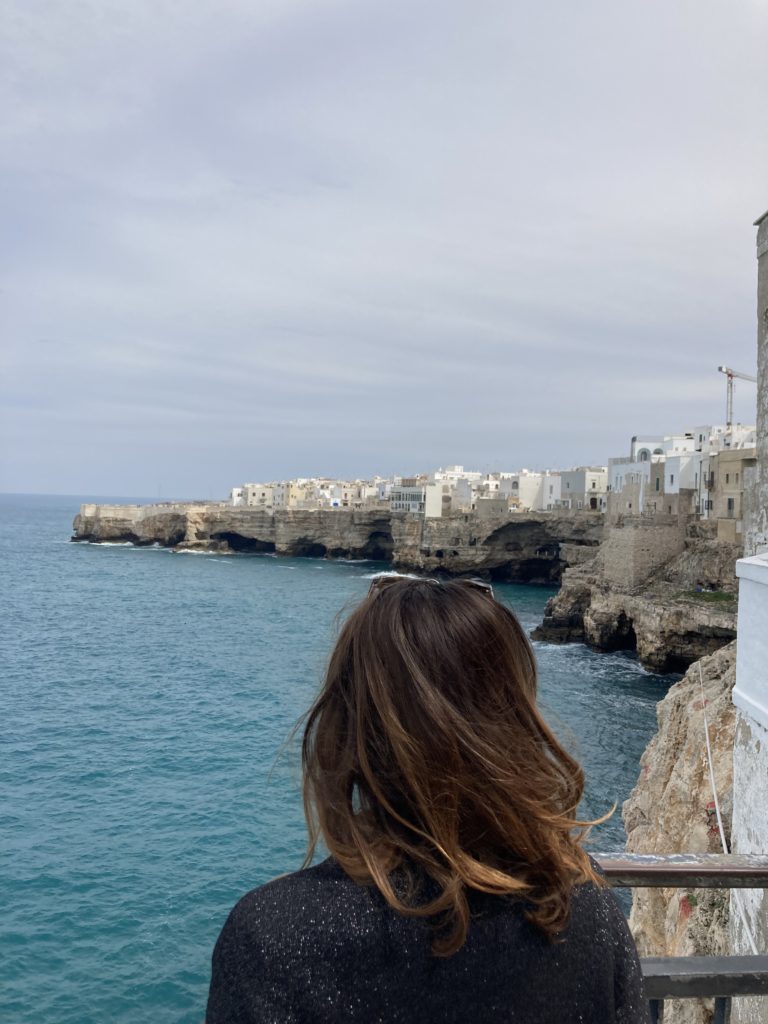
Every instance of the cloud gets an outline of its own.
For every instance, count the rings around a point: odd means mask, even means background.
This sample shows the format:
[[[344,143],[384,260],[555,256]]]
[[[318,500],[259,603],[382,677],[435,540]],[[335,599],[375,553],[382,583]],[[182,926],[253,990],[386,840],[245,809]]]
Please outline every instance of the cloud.
[[[722,418],[720,361],[751,372],[754,362],[754,215],[764,208],[768,139],[758,131],[768,76],[761,52],[768,14],[762,6],[650,2],[636,9],[600,1],[522,6],[493,1],[470,13],[465,5],[303,0],[208,2],[26,4],[9,2],[0,62],[5,69],[0,211],[7,226],[2,245],[4,489],[145,493],[168,465],[178,492],[221,491],[241,478],[330,471],[353,475],[453,462],[534,466],[605,460],[638,431],[666,432]],[[747,388],[738,397],[741,420],[750,419]]]

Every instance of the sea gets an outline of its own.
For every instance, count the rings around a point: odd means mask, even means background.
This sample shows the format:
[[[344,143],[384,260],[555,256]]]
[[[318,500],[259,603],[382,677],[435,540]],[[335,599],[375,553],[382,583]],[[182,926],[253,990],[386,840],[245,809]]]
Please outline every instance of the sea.
[[[177,554],[159,548],[71,543],[71,526],[80,504],[97,496],[0,496],[0,730],[3,754],[0,765],[0,1019],[8,1024],[202,1024],[213,944],[230,908],[243,893],[302,863],[305,842],[296,745],[290,733],[316,692],[339,621],[364,596],[382,564],[268,556]],[[598,654],[579,644],[559,646],[536,643],[543,711],[565,743],[582,760],[588,778],[582,814],[598,817],[617,805],[612,819],[595,829],[591,851],[620,850],[625,842],[619,809],[637,780],[640,755],[655,730],[655,707],[675,677],[652,675],[626,654]],[[539,623],[552,588],[498,585],[495,592],[529,630]]]

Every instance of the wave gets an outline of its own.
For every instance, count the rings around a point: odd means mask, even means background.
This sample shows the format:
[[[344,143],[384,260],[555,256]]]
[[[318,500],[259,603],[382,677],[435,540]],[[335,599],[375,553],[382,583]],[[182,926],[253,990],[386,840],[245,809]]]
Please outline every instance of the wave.
[[[122,542],[110,541],[81,541],[80,543],[88,545],[103,547],[127,547],[136,548],[136,546],[133,542],[127,541]]]

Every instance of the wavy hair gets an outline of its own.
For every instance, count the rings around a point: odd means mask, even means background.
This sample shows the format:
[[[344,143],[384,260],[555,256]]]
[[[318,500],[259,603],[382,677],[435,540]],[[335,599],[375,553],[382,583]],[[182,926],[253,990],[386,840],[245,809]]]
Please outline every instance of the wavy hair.
[[[302,748],[304,810],[310,835],[305,865],[311,862],[320,837],[345,872],[358,883],[376,885],[389,905],[402,914],[433,919],[433,953],[448,957],[463,945],[471,922],[467,890],[523,899],[527,918],[553,941],[567,924],[572,887],[583,881],[602,884],[581,844],[590,825],[576,816],[585,783],[582,769],[557,740],[536,707],[537,671],[531,644],[512,612],[468,581],[440,581],[394,576],[381,578],[345,622],[330,658],[324,685],[305,718]],[[427,901],[416,898],[425,875],[431,882]]]

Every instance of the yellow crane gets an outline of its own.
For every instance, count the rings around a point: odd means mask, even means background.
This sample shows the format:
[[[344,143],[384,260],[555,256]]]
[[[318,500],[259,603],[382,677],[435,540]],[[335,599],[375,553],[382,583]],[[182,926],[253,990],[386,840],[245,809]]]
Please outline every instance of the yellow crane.
[[[756,382],[757,378],[753,376],[740,372],[726,366],[719,366],[718,371],[724,373],[727,378],[727,400],[726,423],[728,427],[732,427],[733,413],[734,378],[741,379],[752,382]]]

